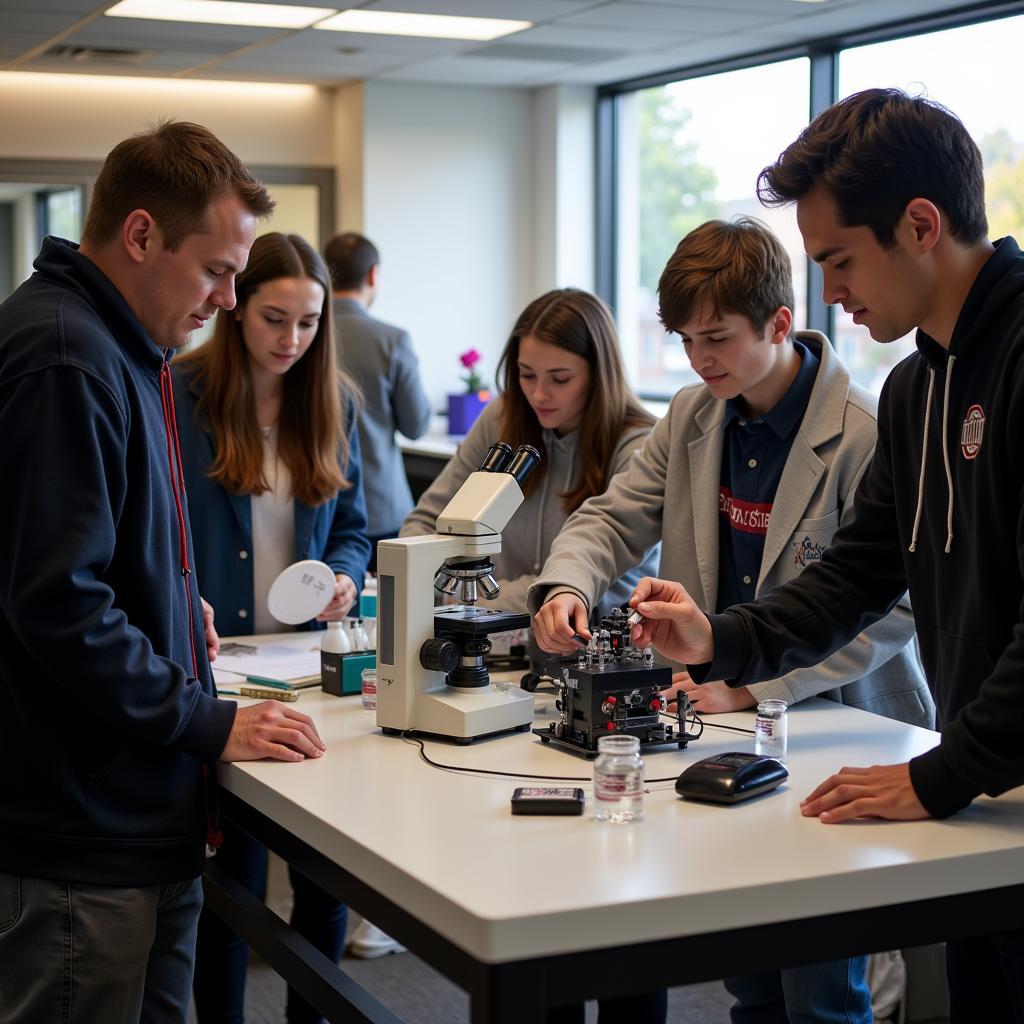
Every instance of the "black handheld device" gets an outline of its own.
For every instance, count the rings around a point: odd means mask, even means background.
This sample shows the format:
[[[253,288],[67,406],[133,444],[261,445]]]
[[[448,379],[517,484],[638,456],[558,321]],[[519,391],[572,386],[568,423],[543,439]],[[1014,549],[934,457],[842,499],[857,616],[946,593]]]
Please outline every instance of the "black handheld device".
[[[767,792],[775,788],[788,777],[788,770],[780,761],[766,756],[742,752],[726,752],[699,761],[682,772],[676,781],[675,788],[682,797],[693,800],[732,804]]]
[[[578,787],[519,787],[514,790],[511,801],[512,815],[582,815],[584,807],[584,791]]]

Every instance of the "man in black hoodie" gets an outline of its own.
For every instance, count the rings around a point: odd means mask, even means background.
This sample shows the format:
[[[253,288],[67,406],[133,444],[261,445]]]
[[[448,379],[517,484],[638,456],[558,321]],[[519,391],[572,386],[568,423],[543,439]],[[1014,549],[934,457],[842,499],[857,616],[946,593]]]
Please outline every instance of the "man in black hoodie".
[[[191,570],[192,554],[169,372],[169,358],[212,313],[235,306],[234,277],[246,262],[259,219],[274,207],[266,191],[213,135],[197,125],[168,123],[119,144],[107,158],[96,183],[81,246],[47,237],[31,278],[0,306],[0,667],[0,779],[0,1017],[6,1020],[183,1021],[187,1018],[205,848],[219,842],[210,800],[215,762],[268,756],[297,761],[324,752],[312,720],[272,701],[244,709],[216,699],[208,657],[217,647],[211,612],[203,607]]]
[[[981,154],[958,119],[936,103],[895,90],[874,89],[850,97],[822,113],[759,179],[759,196],[768,206],[794,202],[807,253],[823,268],[825,301],[840,304],[882,344],[917,328],[917,352],[895,367],[880,395],[876,454],[856,494],[854,520],[836,534],[820,563],[759,601],[705,616],[677,582],[642,580],[632,601],[647,620],[635,637],[688,664],[695,681],[723,679],[738,687],[815,664],[889,611],[909,587],[924,668],[934,696],[941,738],[937,747],[905,764],[842,769],[803,800],[802,812],[830,823],[861,817],[912,819],[951,816],[981,794],[996,796],[1024,783],[1024,535],[1024,257],[1012,237],[988,242]],[[1024,1022],[1024,931],[948,943],[947,960],[954,1022]]]

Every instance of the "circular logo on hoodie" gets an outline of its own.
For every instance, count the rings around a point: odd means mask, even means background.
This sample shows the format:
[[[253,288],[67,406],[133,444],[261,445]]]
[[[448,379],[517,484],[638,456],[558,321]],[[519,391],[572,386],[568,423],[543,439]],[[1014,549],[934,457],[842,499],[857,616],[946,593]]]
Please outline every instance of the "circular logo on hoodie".
[[[961,439],[960,444],[962,453],[965,459],[972,460],[977,457],[981,449],[985,419],[985,415],[981,406],[976,404],[969,408],[962,424]]]

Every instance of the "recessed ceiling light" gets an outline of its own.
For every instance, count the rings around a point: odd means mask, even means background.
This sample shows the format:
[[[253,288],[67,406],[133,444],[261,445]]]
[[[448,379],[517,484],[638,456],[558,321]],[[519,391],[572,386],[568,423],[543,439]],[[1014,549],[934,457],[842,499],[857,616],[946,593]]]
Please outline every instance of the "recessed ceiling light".
[[[531,27],[532,22],[487,18],[416,14],[349,9],[315,25],[316,29],[351,32],[454,39],[481,40],[490,40]]]
[[[280,4],[238,2],[234,0],[121,0],[104,13],[108,16],[141,19],[260,27],[302,29],[334,13],[336,8],[305,7]]]
[[[815,4],[816,3],[823,3],[828,1],[826,0],[790,0],[790,2],[807,3]]]

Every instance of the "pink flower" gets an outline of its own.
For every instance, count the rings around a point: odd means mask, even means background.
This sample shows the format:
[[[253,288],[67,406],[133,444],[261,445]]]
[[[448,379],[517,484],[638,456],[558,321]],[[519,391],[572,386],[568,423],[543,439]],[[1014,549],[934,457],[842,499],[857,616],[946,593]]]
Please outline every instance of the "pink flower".
[[[460,364],[470,371],[476,364],[482,360],[482,355],[476,349],[472,348],[459,355]]]

